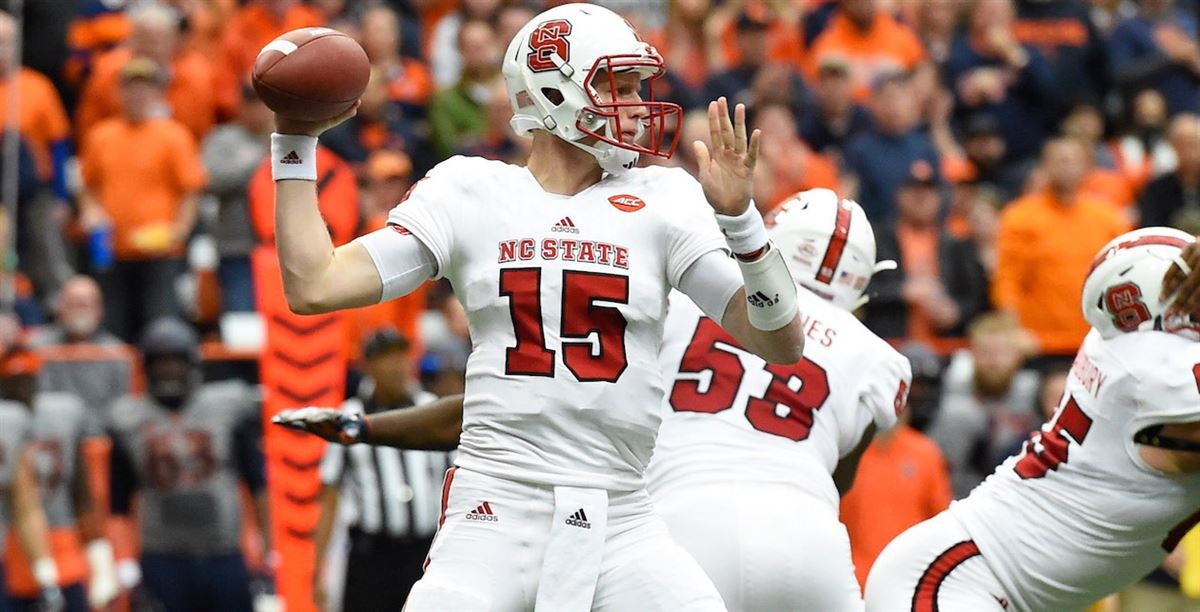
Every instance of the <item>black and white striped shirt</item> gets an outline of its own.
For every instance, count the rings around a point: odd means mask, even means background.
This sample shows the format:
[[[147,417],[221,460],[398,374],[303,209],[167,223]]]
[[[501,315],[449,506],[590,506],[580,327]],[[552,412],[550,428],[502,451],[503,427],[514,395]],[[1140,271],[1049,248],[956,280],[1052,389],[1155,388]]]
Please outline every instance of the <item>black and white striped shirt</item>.
[[[396,448],[359,444],[348,447],[330,443],[319,467],[322,484],[340,486],[340,501],[350,526],[372,535],[383,535],[400,539],[427,539],[433,537],[440,516],[441,490],[444,474],[452,464],[452,453],[444,452],[401,450]],[[361,413],[367,412],[363,400],[351,397],[342,405],[343,411]],[[423,404],[437,399],[435,395],[422,391],[414,394],[415,404]]]

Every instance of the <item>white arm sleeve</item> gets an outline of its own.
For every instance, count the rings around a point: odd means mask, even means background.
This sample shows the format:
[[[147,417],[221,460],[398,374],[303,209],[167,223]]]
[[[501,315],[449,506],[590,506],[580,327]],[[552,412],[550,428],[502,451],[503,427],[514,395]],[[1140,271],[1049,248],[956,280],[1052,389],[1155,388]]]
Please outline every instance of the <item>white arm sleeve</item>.
[[[684,293],[712,320],[721,323],[729,303],[733,296],[744,284],[741,272],[735,261],[723,251],[713,250],[702,255],[691,264],[681,276],[678,289]]]
[[[412,292],[427,280],[434,277],[437,272],[437,266],[434,255],[415,235],[398,231],[395,226],[388,226],[360,237],[356,239],[367,251],[373,261],[382,282],[382,291],[381,302],[397,298]]]

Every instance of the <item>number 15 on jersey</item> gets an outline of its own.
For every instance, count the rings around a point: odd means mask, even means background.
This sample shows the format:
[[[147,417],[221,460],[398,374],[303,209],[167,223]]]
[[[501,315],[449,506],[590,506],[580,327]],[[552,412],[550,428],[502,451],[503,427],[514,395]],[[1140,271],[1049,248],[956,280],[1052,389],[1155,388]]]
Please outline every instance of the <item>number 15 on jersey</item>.
[[[629,279],[625,276],[605,273],[564,270],[562,274],[561,316],[559,333],[563,363],[580,382],[615,382],[628,366],[625,345],[626,318],[616,307],[599,305],[595,302],[629,304]],[[508,298],[516,345],[507,349],[505,371],[509,375],[554,377],[556,350],[547,347],[545,326],[542,313],[541,292],[543,270],[539,268],[508,268],[500,270],[499,295]]]

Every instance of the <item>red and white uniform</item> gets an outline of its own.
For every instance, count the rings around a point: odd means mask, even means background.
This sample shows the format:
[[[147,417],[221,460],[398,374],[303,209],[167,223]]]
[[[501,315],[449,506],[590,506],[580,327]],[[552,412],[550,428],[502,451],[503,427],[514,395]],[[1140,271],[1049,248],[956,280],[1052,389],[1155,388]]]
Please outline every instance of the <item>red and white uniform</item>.
[[[672,294],[662,353],[664,373],[678,372],[665,400],[666,415],[648,473],[651,496],[677,541],[694,556],[715,583],[730,610],[802,609],[823,610],[861,610],[861,596],[854,574],[846,530],[838,520],[839,494],[831,476],[841,459],[857,446],[871,424],[881,431],[894,426],[911,380],[909,361],[862,325],[850,312],[801,288],[797,296],[806,334],[805,358],[797,365],[773,365],[738,347],[735,341],[682,294]]]
[[[593,609],[627,609],[649,590],[658,589],[662,608],[720,609],[720,601],[695,564],[672,543],[647,500],[643,478],[661,418],[663,383],[658,360],[669,291],[696,260],[725,246],[698,183],[682,170],[650,167],[608,177],[572,197],[546,193],[526,168],[477,158],[454,157],[436,166],[389,215],[394,232],[412,234],[433,254],[437,276],[449,278],[467,313],[473,346],[467,365],[463,429],[454,478],[446,493],[447,515],[431,551],[429,570],[410,601],[410,610],[498,606],[532,607],[557,559],[547,552],[548,541],[566,517],[602,538],[605,567],[615,561],[639,568],[654,556],[644,590],[631,583],[616,584],[603,567],[598,579]],[[469,516],[485,502],[496,521]],[[584,555],[591,544],[582,542],[570,553]],[[609,593],[623,589],[626,595],[613,600]],[[672,581],[683,581],[685,587],[671,589]],[[384,297],[390,295],[385,275]]]
[[[1056,415],[1029,439],[1020,454],[1010,458],[965,499],[954,503],[946,512],[898,537],[880,556],[867,581],[866,602],[869,610],[917,609],[1065,610],[1083,607],[1139,579],[1156,567],[1195,521],[1200,499],[1200,475],[1167,475],[1145,464],[1132,437],[1139,431],[1157,424],[1200,422],[1200,344],[1179,335],[1153,331],[1124,334],[1104,340],[1095,329],[1087,336],[1070,372],[1064,397]]]

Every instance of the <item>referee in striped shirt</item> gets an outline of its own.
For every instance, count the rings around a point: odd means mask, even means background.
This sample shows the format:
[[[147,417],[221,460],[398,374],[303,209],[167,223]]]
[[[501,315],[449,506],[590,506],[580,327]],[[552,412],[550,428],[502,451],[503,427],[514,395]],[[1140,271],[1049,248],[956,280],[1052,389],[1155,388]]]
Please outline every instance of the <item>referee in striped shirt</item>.
[[[400,610],[411,587],[421,576],[423,564],[437,526],[440,512],[440,490],[444,474],[451,464],[451,453],[403,450],[360,444],[348,447],[330,443],[320,467],[322,484],[321,515],[316,534],[317,568],[322,567],[334,522],[340,511],[348,520],[349,545],[342,608],[343,612]],[[374,332],[364,344],[365,374],[357,396],[343,403],[343,411],[370,413],[422,404],[437,398],[419,388],[413,379],[408,340],[394,329],[387,328]],[[319,570],[314,577],[314,594],[321,609],[326,609]]]

